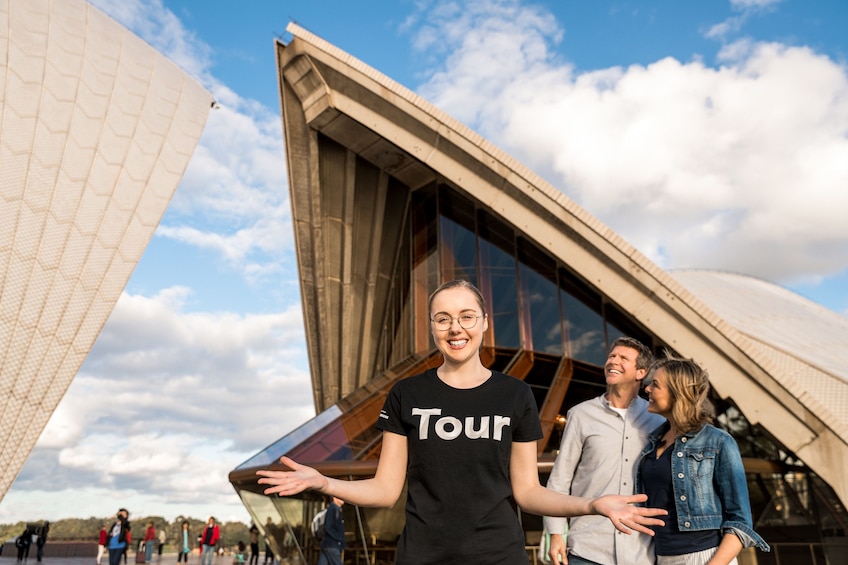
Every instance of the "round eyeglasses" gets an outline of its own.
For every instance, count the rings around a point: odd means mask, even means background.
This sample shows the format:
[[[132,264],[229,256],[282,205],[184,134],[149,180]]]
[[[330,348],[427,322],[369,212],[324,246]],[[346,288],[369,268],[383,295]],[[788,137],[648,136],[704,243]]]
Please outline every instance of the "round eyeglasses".
[[[461,328],[468,330],[475,327],[478,319],[484,317],[482,316],[470,313],[465,313],[457,317],[453,317],[446,314],[437,314],[431,321],[434,325],[436,329],[443,331],[449,330],[452,326],[453,320],[457,320]]]

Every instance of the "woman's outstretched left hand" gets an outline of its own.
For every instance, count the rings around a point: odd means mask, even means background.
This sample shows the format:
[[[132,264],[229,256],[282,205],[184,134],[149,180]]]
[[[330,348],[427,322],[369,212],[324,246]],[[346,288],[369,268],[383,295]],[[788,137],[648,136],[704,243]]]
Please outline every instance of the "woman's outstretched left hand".
[[[279,461],[291,470],[284,471],[260,470],[255,473],[261,477],[257,482],[261,484],[272,485],[264,490],[264,494],[277,494],[281,496],[290,496],[311,489],[321,491],[329,484],[326,477],[313,468],[299,464],[284,455]]]
[[[618,495],[606,495],[596,498],[591,504],[596,513],[607,517],[618,530],[626,534],[632,534],[631,530],[653,536],[655,532],[647,526],[660,526],[665,525],[663,521],[655,517],[669,514],[665,509],[649,508],[634,505],[646,501],[648,497],[644,494],[630,496]]]

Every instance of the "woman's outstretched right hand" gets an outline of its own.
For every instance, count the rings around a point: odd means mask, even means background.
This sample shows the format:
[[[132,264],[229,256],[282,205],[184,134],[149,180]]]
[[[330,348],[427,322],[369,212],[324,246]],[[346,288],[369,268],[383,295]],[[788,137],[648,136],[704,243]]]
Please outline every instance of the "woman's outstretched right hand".
[[[291,470],[280,471],[272,470],[259,470],[255,473],[261,477],[257,482],[261,484],[272,485],[264,490],[264,494],[277,494],[281,496],[290,496],[310,489],[323,492],[328,485],[328,479],[316,470],[310,467],[299,464],[284,455],[279,461]]]

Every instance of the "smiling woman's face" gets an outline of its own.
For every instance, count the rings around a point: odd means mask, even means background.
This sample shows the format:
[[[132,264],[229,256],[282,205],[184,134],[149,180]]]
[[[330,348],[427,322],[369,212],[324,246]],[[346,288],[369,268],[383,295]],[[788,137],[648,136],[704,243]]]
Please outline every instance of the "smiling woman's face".
[[[659,414],[668,418],[671,413],[674,404],[674,400],[667,384],[667,377],[663,369],[659,368],[653,374],[652,382],[646,386],[645,390],[649,397],[648,411]]]
[[[471,290],[460,287],[456,287],[443,290],[433,297],[430,315],[430,325],[435,345],[443,355],[446,363],[461,364],[478,354],[482,341],[482,336],[488,328],[488,322],[475,295]],[[463,328],[459,323],[462,316],[473,316],[476,321],[470,329]],[[451,318],[449,329],[438,329],[432,319]]]

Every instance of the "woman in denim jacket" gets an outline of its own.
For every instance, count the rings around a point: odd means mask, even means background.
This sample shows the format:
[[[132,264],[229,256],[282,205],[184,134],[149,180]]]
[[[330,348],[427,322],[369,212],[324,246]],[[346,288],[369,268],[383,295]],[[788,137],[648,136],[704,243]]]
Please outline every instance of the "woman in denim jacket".
[[[725,565],[737,563],[736,557],[744,547],[754,546],[769,552],[769,546],[753,529],[746,478],[738,446],[732,436],[710,424],[714,408],[708,397],[710,388],[707,372],[692,360],[665,357],[653,365],[647,378],[649,399],[648,411],[664,416],[668,421],[651,434],[636,466],[636,492],[648,494],[647,506],[669,510],[664,526],[655,527],[655,551],[658,565]]]

